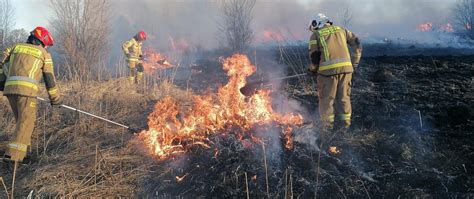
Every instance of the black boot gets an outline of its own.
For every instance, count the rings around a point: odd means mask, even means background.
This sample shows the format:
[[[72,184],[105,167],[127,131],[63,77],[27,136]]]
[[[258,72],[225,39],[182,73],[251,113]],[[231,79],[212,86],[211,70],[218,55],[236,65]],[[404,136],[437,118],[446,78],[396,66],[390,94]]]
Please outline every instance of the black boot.
[[[28,164],[32,163],[32,158],[30,156],[26,156],[23,160],[17,162],[20,164],[23,165],[30,165]],[[11,159],[11,156],[9,156],[5,154],[4,154],[2,158],[2,161],[6,163],[13,163],[16,161]]]

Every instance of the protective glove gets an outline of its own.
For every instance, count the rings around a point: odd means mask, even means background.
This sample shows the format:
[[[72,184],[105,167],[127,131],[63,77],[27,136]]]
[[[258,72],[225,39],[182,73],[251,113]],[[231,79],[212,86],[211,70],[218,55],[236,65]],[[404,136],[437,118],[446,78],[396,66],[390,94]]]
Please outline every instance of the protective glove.
[[[316,65],[312,64],[308,67],[308,72],[306,72],[310,75],[317,75],[318,73],[318,67]]]
[[[53,108],[60,108],[62,105],[62,101],[59,99],[55,100],[51,100],[50,103]]]

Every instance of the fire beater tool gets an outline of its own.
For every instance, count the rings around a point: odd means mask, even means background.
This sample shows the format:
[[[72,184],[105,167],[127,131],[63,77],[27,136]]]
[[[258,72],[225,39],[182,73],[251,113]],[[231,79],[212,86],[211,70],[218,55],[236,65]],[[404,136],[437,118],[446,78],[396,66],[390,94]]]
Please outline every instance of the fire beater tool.
[[[272,84],[268,82],[270,82],[278,80],[282,80],[295,78],[309,75],[311,75],[307,73],[302,73],[304,74],[299,74],[281,77],[268,80],[261,80],[247,83],[245,86],[240,89],[240,92],[247,97],[252,95],[256,90],[267,85]]]
[[[110,123],[124,128],[129,130],[130,132],[135,133],[140,131],[129,126],[116,122],[105,118],[88,112],[72,107],[63,104],[59,106],[73,111],[87,115],[104,121]],[[36,98],[39,100],[45,102],[49,102],[49,101],[43,98],[39,97]]]
[[[156,63],[162,65],[171,65],[170,61],[169,63],[168,60],[165,58],[162,59],[155,62]],[[140,60],[144,61],[148,61],[148,58],[146,57],[140,57]]]

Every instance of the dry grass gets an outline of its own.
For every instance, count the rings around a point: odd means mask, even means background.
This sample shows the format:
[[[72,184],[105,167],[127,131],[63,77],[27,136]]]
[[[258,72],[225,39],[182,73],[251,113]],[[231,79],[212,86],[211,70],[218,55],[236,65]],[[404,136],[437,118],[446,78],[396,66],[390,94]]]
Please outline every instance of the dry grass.
[[[26,196],[33,189],[38,197],[130,197],[140,192],[140,183],[142,178],[147,175],[150,165],[151,158],[140,152],[140,143],[133,135],[122,128],[64,109],[52,109],[48,104],[40,103],[38,110],[38,117],[29,155],[33,158],[33,163],[27,166],[21,166],[18,173],[15,196]],[[183,103],[188,103],[190,97],[188,92],[180,90],[166,80],[156,83],[147,85],[138,89],[123,78],[99,82],[90,81],[86,82],[75,81],[61,82],[61,90],[63,94],[64,104],[79,108],[124,124],[140,129],[146,128],[147,116],[156,101],[168,95],[172,96]],[[14,119],[9,107],[7,99],[3,96],[0,100],[1,113],[0,126],[0,137],[3,143],[10,136],[14,128]],[[0,170],[0,175],[5,181],[10,190],[11,172],[7,165],[3,164]],[[0,197],[7,196],[2,189]],[[42,96],[47,96],[44,92]]]

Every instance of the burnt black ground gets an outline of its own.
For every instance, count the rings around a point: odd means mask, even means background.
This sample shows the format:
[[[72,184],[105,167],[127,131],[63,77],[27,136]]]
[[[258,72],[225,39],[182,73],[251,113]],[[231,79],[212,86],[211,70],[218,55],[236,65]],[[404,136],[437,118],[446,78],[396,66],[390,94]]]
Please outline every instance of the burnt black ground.
[[[296,145],[292,151],[279,150],[278,130],[262,130],[274,136],[266,137],[267,148],[266,152],[269,190],[270,197],[282,198],[289,196],[304,198],[313,198],[316,193],[318,198],[411,198],[415,197],[442,198],[467,198],[474,197],[474,150],[473,146],[474,112],[474,56],[468,55],[444,56],[423,56],[421,52],[411,56],[365,56],[353,77],[353,126],[349,134],[342,136],[337,135],[335,140],[327,145],[338,146],[343,150],[340,155],[328,155],[325,147],[321,151],[315,144],[315,139],[319,137],[317,122],[300,127],[295,131]],[[199,149],[185,156],[168,161],[158,162],[155,176],[147,180],[147,189],[156,196],[211,197],[227,198],[232,197],[246,197],[246,176],[250,196],[259,198],[267,196],[264,158],[261,145],[235,139],[230,131],[231,136],[216,136],[211,139],[217,144],[211,149],[205,150]],[[316,115],[317,101],[315,95],[293,96],[304,101],[303,105],[312,115]],[[207,63],[214,74],[220,74],[217,60],[211,64]],[[210,84],[216,85],[224,83],[226,78],[222,78]],[[317,121],[317,117],[310,116],[304,119],[309,122]],[[178,183],[175,176],[186,177]],[[448,48],[439,51],[449,52]]]

